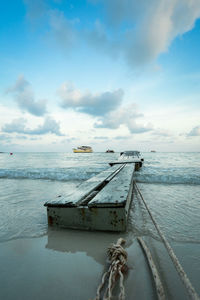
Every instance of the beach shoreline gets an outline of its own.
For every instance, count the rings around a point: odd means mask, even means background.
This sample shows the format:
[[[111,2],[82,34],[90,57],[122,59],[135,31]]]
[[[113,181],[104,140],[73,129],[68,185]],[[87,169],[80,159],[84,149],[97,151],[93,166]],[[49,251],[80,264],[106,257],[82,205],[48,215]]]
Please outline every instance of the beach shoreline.
[[[119,237],[124,237],[127,241],[125,248],[128,254],[128,270],[124,281],[126,296],[127,300],[135,298],[140,299],[156,299],[156,294],[151,274],[148,265],[141,249],[135,238],[129,233],[114,233],[78,231],[74,230],[48,230],[48,234],[42,237],[11,240],[6,242],[2,242],[0,247],[1,267],[2,271],[0,277],[1,286],[0,295],[1,299],[7,300],[16,299],[62,299],[94,299],[97,288],[108,265],[106,254],[107,247],[116,242]],[[144,237],[150,248],[154,257],[166,289],[168,299],[187,299],[184,289],[163,246],[160,242],[148,237]],[[191,250],[198,252],[200,249],[199,243],[196,247],[179,243],[173,244],[178,255],[181,255],[180,259],[196,289],[198,288],[198,281],[193,268],[193,274],[191,271],[191,264],[195,265],[195,260],[191,260],[192,254]],[[119,291],[116,287],[113,299],[116,299]],[[190,263],[188,263],[188,257],[190,257]]]
[[[58,195],[73,192],[78,185],[106,169],[111,158],[103,153],[94,153],[87,157],[81,157],[71,154],[49,153],[28,153],[15,155],[14,159],[8,161],[4,155],[1,156],[0,205],[1,209],[0,256],[1,267],[0,278],[0,299],[9,300],[35,300],[94,299],[103,274],[108,269],[107,248],[121,237],[126,240],[125,248],[128,254],[128,271],[125,275],[124,281],[126,300],[138,299],[145,300],[157,299],[151,273],[143,252],[137,241],[137,237],[142,237],[150,250],[165,289],[166,299],[188,299],[187,294],[149,216],[144,206],[135,192],[129,215],[127,233],[96,232],[62,229],[53,229],[47,226],[47,213],[43,203],[50,199],[55,199]],[[199,153],[192,154],[150,153],[145,155],[144,167],[135,174],[135,179],[152,213],[179,260],[182,266],[195,289],[200,294],[199,280],[200,270],[200,259],[199,218],[200,204],[199,200],[200,174]],[[119,288],[113,290],[114,300],[118,298]]]

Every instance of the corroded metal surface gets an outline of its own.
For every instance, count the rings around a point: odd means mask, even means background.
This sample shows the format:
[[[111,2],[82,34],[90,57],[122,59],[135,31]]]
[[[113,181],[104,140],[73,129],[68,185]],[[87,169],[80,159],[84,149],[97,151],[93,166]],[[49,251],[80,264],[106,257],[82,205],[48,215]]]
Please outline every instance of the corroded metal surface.
[[[127,227],[127,221],[131,203],[133,196],[133,174],[140,166],[139,162],[133,163],[116,165],[100,173],[96,176],[84,182],[73,194],[60,197],[53,201],[46,202],[48,221],[49,226],[57,226],[66,228],[70,228],[88,230],[117,231],[125,231]]]
[[[48,221],[50,226],[57,226],[67,228],[79,229],[90,230],[115,231],[125,231],[127,223],[125,209],[123,208],[99,208],[77,207],[70,207],[72,208],[64,207],[51,207],[47,209],[48,217]]]

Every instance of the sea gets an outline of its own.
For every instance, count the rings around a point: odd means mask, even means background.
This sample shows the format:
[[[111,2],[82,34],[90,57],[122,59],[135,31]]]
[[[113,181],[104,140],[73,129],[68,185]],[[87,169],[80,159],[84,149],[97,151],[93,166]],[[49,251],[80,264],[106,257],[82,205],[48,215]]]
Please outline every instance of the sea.
[[[48,228],[46,210],[44,203],[64,193],[72,192],[84,181],[109,168],[109,162],[119,159],[119,153],[105,153],[101,152],[87,153],[43,153],[34,153],[0,153],[0,209],[1,213],[0,224],[0,245],[9,241],[42,237],[48,235]],[[200,163],[200,152],[191,153],[179,152],[143,152],[144,163],[142,167],[134,176],[137,184],[156,221],[167,239],[178,251],[183,258],[184,266],[192,277],[197,288],[197,282],[200,275]],[[129,217],[128,229],[126,235],[130,242],[140,236],[153,239],[156,243],[160,243],[160,239],[148,214],[137,193],[135,193]]]

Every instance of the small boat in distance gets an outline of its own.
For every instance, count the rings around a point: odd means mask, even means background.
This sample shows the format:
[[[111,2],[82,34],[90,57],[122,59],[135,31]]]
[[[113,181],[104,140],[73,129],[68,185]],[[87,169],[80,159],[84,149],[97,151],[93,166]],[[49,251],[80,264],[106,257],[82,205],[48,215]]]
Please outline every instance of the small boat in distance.
[[[108,149],[107,151],[106,149],[106,153],[114,153],[114,150],[112,150]]]
[[[155,150],[151,150],[150,152],[157,152]]]
[[[73,148],[73,152],[76,153],[92,153],[93,151],[92,147],[88,146],[79,146],[81,147]]]

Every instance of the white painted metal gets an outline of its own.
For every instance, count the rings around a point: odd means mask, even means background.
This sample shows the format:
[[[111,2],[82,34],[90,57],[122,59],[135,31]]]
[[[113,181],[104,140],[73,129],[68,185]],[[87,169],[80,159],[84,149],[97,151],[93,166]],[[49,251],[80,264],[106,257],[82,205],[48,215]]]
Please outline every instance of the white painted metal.
[[[79,229],[88,230],[115,231],[126,231],[127,221],[126,212],[124,208],[88,208],[87,206],[83,207],[47,207],[48,219],[48,224],[53,226],[57,226],[65,228]]]
[[[126,159],[128,160],[122,160],[114,161],[109,163],[110,166],[124,164],[129,164],[138,163],[142,163],[142,160],[140,159],[134,159],[130,160]]]
[[[125,165],[125,167],[112,179],[110,183],[105,186],[88,204],[89,207],[110,207],[121,206],[125,207],[125,203],[126,203],[131,183],[132,183],[132,176],[134,169],[134,164]]]
[[[69,228],[89,230],[121,231],[125,231],[127,227],[127,221],[131,202],[133,195],[133,174],[137,163],[132,163],[128,164],[116,165],[102,172],[96,176],[86,181],[75,190],[73,194],[63,196],[53,201],[46,202],[48,219],[48,224],[52,226],[56,226]]]
[[[118,173],[118,169],[119,170],[124,166],[113,166],[112,168],[108,168],[108,169],[91,178],[80,185],[74,192],[69,194],[61,195],[57,198],[53,200],[48,201],[43,205],[48,206],[78,206],[85,197],[86,197],[92,192],[96,189],[98,189],[101,184],[105,181],[109,180]]]

